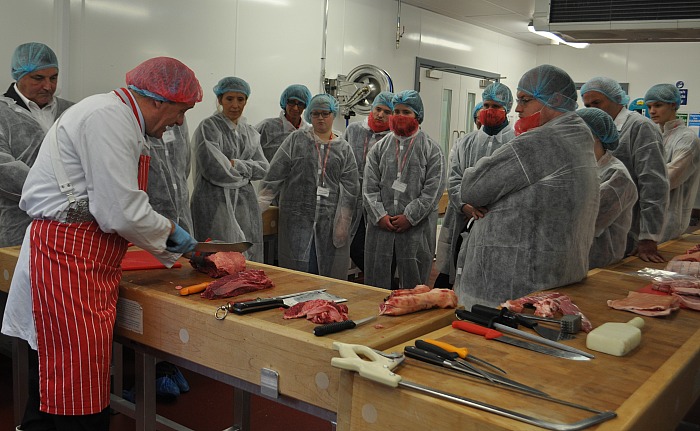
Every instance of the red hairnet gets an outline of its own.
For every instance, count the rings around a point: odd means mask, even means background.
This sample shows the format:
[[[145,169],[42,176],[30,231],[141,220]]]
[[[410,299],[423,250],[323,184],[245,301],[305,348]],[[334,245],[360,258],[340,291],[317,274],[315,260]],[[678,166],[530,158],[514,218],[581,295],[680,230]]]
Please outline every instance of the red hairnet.
[[[203,94],[201,87],[193,71],[180,61],[169,57],[157,57],[144,61],[126,74],[126,82],[128,86],[140,94],[160,100],[189,104],[201,102]]]

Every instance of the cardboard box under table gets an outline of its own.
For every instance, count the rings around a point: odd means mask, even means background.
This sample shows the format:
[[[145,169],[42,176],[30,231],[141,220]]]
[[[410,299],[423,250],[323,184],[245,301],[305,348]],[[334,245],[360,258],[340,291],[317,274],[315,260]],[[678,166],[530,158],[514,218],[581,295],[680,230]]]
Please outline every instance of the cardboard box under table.
[[[602,411],[614,410],[617,417],[588,429],[612,431],[673,430],[700,395],[700,311],[681,310],[668,317],[660,318],[644,317],[645,325],[640,346],[623,358],[592,351],[597,357],[589,361],[575,361],[548,356],[501,343],[451,328],[444,328],[416,338],[430,338],[448,342],[459,347],[468,347],[471,353],[506,370],[506,377],[545,392],[553,397]],[[353,372],[343,371],[343,378],[352,383],[343,386],[344,393],[338,413],[338,431],[354,431],[424,429],[497,431],[513,430],[534,431],[542,428],[437,398],[406,388],[393,388],[366,379]],[[469,377],[407,358],[395,371],[405,380],[549,421],[571,423],[594,415],[589,412],[578,410],[490,385]],[[605,270],[595,270],[583,282],[555,290],[570,296],[596,326],[609,321],[625,322],[637,315],[607,308],[606,300],[625,297],[628,291],[641,288],[645,282],[636,277]],[[580,333],[576,339],[564,342],[570,346],[585,350],[585,334]],[[413,345],[415,340],[393,346],[385,351],[403,351],[404,345]]]

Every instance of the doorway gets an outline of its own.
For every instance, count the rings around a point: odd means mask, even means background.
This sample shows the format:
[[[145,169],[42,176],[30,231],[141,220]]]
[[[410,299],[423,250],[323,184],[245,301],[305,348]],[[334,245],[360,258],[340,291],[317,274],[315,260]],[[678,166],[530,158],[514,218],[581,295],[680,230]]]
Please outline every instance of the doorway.
[[[481,101],[481,94],[483,90],[480,86],[480,80],[497,81],[501,78],[499,74],[483,71],[421,58],[417,58],[414,86],[415,90],[420,92],[424,107],[425,117],[421,127],[424,131],[440,145],[447,160],[453,144],[460,138],[474,130],[475,126],[472,117],[472,113],[476,104]]]

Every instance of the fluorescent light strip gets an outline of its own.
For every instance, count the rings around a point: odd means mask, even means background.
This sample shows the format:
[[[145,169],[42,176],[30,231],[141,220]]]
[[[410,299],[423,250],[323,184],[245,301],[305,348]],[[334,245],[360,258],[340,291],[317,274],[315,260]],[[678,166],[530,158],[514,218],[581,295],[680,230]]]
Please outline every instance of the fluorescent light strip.
[[[560,37],[553,33],[545,31],[537,31],[532,24],[528,24],[528,29],[531,33],[547,38],[553,41],[557,44],[564,44],[576,48],[581,49],[585,48],[590,45],[587,43],[578,43],[568,42],[564,40]]]

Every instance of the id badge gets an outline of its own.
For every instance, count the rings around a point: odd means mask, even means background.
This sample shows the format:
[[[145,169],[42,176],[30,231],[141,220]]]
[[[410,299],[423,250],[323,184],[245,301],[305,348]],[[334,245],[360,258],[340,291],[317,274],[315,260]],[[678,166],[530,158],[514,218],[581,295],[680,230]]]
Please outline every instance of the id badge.
[[[317,189],[317,196],[324,197],[329,197],[329,188],[318,186]]]
[[[173,130],[166,130],[162,135],[162,139],[164,143],[169,143],[174,141],[175,139],[175,134]]]
[[[403,193],[405,192],[407,188],[407,184],[402,182],[398,179],[394,181],[391,188],[401,193]]]

